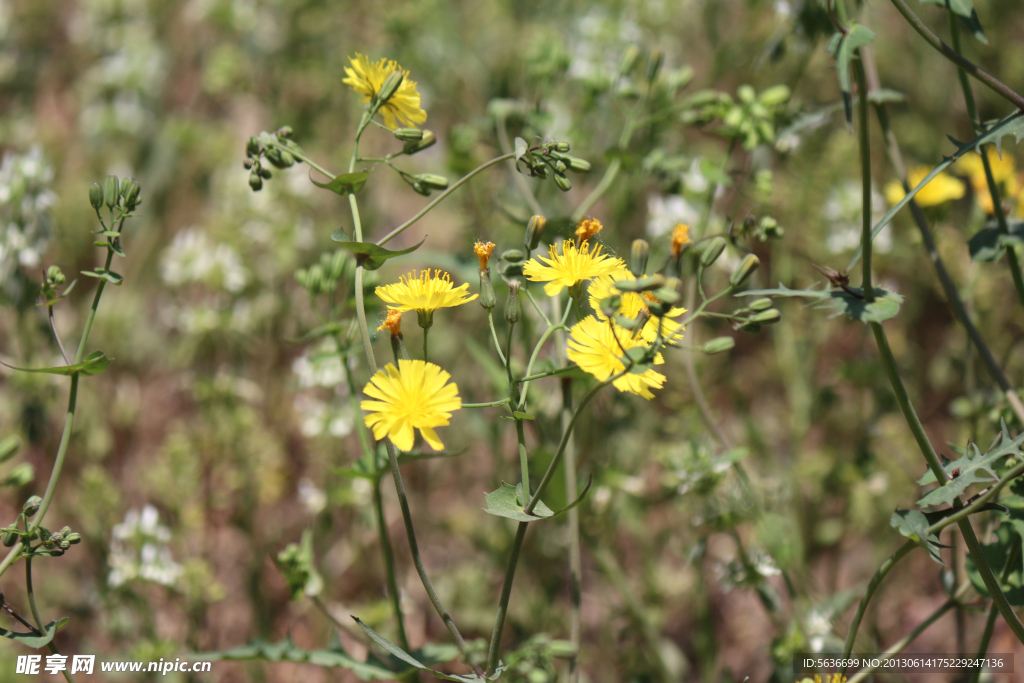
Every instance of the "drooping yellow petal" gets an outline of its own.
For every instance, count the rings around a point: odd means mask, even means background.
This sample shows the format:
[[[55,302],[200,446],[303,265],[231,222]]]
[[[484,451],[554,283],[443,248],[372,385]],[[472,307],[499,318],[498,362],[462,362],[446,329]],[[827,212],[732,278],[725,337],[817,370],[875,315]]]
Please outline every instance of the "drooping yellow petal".
[[[434,428],[448,425],[452,412],[462,408],[457,385],[448,382],[451,375],[435,364],[418,360],[399,359],[398,366],[389,364],[374,374],[363,390],[366,395],[379,400],[363,400],[359,406],[366,412],[364,422],[378,441],[388,436],[398,449],[408,451],[412,449],[415,441],[415,429],[419,429],[425,440],[431,447],[439,450],[444,447]]]

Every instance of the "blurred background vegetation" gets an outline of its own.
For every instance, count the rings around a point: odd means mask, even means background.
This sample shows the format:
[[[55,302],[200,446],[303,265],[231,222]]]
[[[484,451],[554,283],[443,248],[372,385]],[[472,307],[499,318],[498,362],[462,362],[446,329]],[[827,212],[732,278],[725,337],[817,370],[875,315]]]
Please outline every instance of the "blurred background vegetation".
[[[342,620],[351,612],[388,635],[391,628],[367,482],[340,475],[360,454],[338,357],[300,339],[318,320],[294,273],[333,249],[330,232],[352,226],[345,199],[313,188],[302,165],[278,173],[259,194],[250,191],[241,161],[247,136],[288,124],[308,155],[341,172],[362,106],[340,80],[349,55],[395,58],[416,80],[439,144],[405,163],[407,170],[458,177],[500,152],[504,134],[563,138],[595,166],[567,195],[530,179],[548,219],[566,218],[615,159],[623,168],[610,192],[588,212],[605,223],[605,245],[625,255],[633,238],[646,237],[662,260],[675,222],[698,223],[709,190],[719,183],[709,229],[771,214],[785,230],[784,240],[741,240],[763,260],[754,284],[807,286],[821,279],[811,262],[842,268],[856,244],[860,206],[856,139],[843,122],[835,70],[824,46],[832,29],[821,6],[813,0],[546,1],[102,0],[1,0],[0,5],[0,351],[19,365],[51,365],[58,354],[36,300],[41,268],[56,262],[70,275],[98,265],[86,188],[109,173],[137,178],[144,201],[125,241],[124,287],[108,288],[89,344],[116,359],[107,373],[82,381],[74,440],[50,521],[80,531],[85,541],[62,558],[35,564],[43,614],[73,617],[56,639],[63,653],[96,653],[107,659],[158,659],[290,637],[306,650],[326,646],[333,626],[307,601],[294,601],[271,557],[311,526],[326,604]],[[849,602],[902,538],[888,527],[890,513],[914,501],[923,464],[896,406],[866,326],[789,303],[780,323],[751,336],[703,321],[690,330],[697,340],[736,334],[738,346],[726,355],[694,357],[696,374],[729,449],[723,446],[700,411],[682,353],[663,366],[669,381],[653,402],[605,393],[595,401],[578,436],[580,472],[595,482],[583,507],[583,676],[592,681],[784,679],[791,652],[834,648],[845,633]],[[512,532],[511,522],[482,514],[483,494],[516,472],[513,430],[490,411],[461,411],[443,438],[463,454],[404,468],[424,555],[436,586],[467,638],[487,638]],[[879,240],[875,266],[882,282],[907,298],[898,318],[885,324],[919,412],[936,444],[990,441],[1005,409],[946,304],[916,231],[902,214]],[[908,160],[933,166],[953,150],[946,136],[973,137],[952,67],[920,41],[886,2],[858,9],[872,30],[882,86],[907,95],[890,109]],[[387,282],[414,265],[445,267],[475,291],[474,239],[516,247],[530,211],[505,167],[475,179],[393,244],[425,247],[373,274]],[[725,124],[680,112],[644,123],[625,148],[618,141],[633,94],[613,77],[628,47],[662,51],[664,95],[682,103],[698,91],[787,86],[793,94],[774,120],[772,138],[730,146]],[[942,255],[1014,386],[1022,386],[1024,329],[1005,267],[971,261],[965,242],[985,221],[970,189],[962,199],[929,210]],[[23,447],[5,468],[0,521],[14,519],[24,499],[45,486],[64,416],[66,383],[49,376],[5,373],[0,384],[0,437],[19,436]],[[568,579],[564,523],[528,536],[505,633],[510,649],[539,633],[568,637]],[[941,570],[918,552],[892,575],[861,631],[880,652],[945,600]],[[452,371],[466,400],[492,400],[487,331],[476,305],[440,313],[431,335],[432,359]],[[1012,0],[975,3],[990,43],[969,42],[967,54],[1012,87],[1024,85],[1024,7]],[[392,488],[383,487],[412,643],[448,642],[411,567]],[[378,238],[428,202],[380,168],[361,195],[365,231]],[[211,681],[355,680],[348,672],[295,664],[215,662]],[[934,625],[913,648],[921,652],[965,651],[957,635],[980,631],[983,614],[965,610]],[[55,312],[63,338],[76,341],[95,283],[86,281]],[[566,665],[545,663],[541,646],[509,678],[543,683]],[[530,391],[541,415],[558,411],[557,379]],[[892,177],[876,136],[877,217],[885,210],[882,184]],[[540,418],[530,434],[551,456],[558,423]],[[18,645],[0,643],[0,681],[12,680]],[[977,86],[983,119],[1006,115],[1005,105]],[[370,128],[363,154],[395,149],[391,136]],[[944,11],[913,4],[941,36],[949,32]],[[723,282],[742,252],[732,248],[710,276]],[[991,651],[1015,650],[1000,620]],[[746,490],[727,465],[740,457],[752,481]],[[18,572],[9,573],[3,592],[22,597]],[[362,642],[343,632],[339,638],[352,653],[366,652]],[[564,485],[556,481],[549,505],[564,504]]]

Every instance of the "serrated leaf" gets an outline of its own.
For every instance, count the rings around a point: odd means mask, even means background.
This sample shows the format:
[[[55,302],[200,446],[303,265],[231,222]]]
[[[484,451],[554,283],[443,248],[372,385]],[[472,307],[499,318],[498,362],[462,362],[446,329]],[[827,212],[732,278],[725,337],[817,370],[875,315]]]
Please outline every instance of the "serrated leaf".
[[[968,240],[969,251],[972,260],[980,262],[994,262],[1000,259],[1008,246],[1021,244],[1024,240],[1024,222],[1017,222],[1009,225],[1009,234],[1003,235],[997,228],[987,227],[980,230]]]
[[[15,632],[0,628],[0,636],[15,640],[23,645],[37,649],[41,648],[47,645],[52,641],[57,630],[66,624],[70,621],[70,617],[65,617],[59,620],[52,621],[45,627],[42,635],[32,632],[23,633],[19,632]]]
[[[838,78],[843,100],[846,119],[848,125],[852,125],[852,102],[850,72],[850,64],[854,53],[858,48],[870,44],[875,38],[875,33],[865,26],[854,23],[837,41],[833,36],[829,46],[835,57]]]
[[[270,643],[262,639],[255,640],[244,646],[221,651],[197,653],[191,656],[195,659],[211,661],[226,660],[237,661],[306,662],[324,667],[348,669],[362,680],[395,680],[401,678],[402,672],[393,671],[383,666],[383,662],[360,661],[349,655],[339,643],[335,642],[327,649],[308,651],[296,647],[289,638],[278,643]]]
[[[524,511],[524,504],[519,502],[516,487],[504,482],[497,490],[485,494],[487,507],[483,510],[489,514],[510,519],[521,522],[530,522],[552,517],[554,513],[544,502],[539,500],[532,513],[528,515]]]
[[[0,364],[11,369],[23,372],[49,374],[68,376],[75,374],[91,376],[103,372],[110,364],[112,359],[108,358],[100,351],[94,351],[79,363],[71,365],[46,368],[23,368],[10,365],[0,360]]]
[[[376,270],[389,259],[410,253],[419,248],[425,242],[426,236],[421,242],[407,249],[392,251],[372,243],[362,242],[340,242],[341,247],[355,254],[358,263],[368,270]]]
[[[469,683],[486,680],[496,680],[504,670],[505,666],[500,666],[491,676],[482,678],[474,674],[468,675],[459,675],[442,673],[431,669],[395,644],[381,636],[359,619],[353,616],[354,620],[372,640],[396,658],[414,668],[428,672],[433,675],[444,680],[455,681],[462,683]]]
[[[939,542],[937,534],[927,534],[927,529],[932,523],[926,514],[918,510],[895,510],[890,519],[890,526],[898,531],[904,536],[916,542],[927,551],[931,559],[940,564],[944,565],[939,550],[942,546]]]
[[[800,290],[789,288],[780,283],[778,288],[772,289],[750,290],[735,294],[735,296],[747,296],[796,297],[814,299],[817,305],[822,305],[834,309],[833,317],[844,314],[863,322],[882,322],[896,316],[903,301],[903,296],[881,288],[874,288],[875,301],[869,303],[861,296],[862,288],[849,287],[845,289],[819,290],[812,289]]]
[[[872,229],[872,241],[904,206],[909,203],[918,192],[929,183],[940,173],[966,154],[982,145],[991,143],[996,146],[997,152],[1001,154],[1002,139],[1007,136],[1013,135],[1017,145],[1024,136],[1024,112],[1017,112],[1001,120],[987,132],[967,143],[963,144],[951,139],[958,149],[951,157],[946,158],[930,172],[902,199],[889,209]],[[846,267],[847,271],[851,270],[862,256],[862,251],[860,246]]]
[[[944,469],[951,478],[945,485],[931,491],[918,501],[919,506],[931,506],[943,504],[952,504],[954,499],[961,494],[972,484],[988,484],[999,480],[995,469],[1000,460],[1008,456],[1019,455],[1021,446],[1024,442],[1024,431],[1015,438],[1011,438],[1004,423],[1001,433],[988,451],[982,455],[974,443],[970,443],[965,454],[956,460],[944,464]],[[918,480],[918,484],[925,485],[937,482],[930,470]]]
[[[309,177],[310,181],[316,186],[333,192],[339,195],[344,196],[357,193],[364,186],[370,174],[367,171],[362,173],[348,173],[339,175],[335,177],[327,183],[320,183],[313,179],[311,174]]]

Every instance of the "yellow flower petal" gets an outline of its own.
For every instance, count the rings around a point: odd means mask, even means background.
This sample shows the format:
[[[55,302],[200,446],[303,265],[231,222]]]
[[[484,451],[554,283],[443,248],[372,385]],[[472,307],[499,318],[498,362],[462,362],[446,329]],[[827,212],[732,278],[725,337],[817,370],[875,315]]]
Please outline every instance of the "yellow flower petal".
[[[622,303],[617,313],[633,320],[643,313],[650,316],[640,332],[641,338],[650,345],[658,339],[659,319],[650,315],[646,300],[643,294],[631,292],[619,292],[614,285],[620,281],[635,281],[636,277],[627,268],[622,267],[610,274],[597,277],[588,285],[588,293],[591,305],[598,319],[606,323],[608,319],[601,310],[600,301],[617,294],[621,296]],[[685,313],[687,309],[674,307],[660,320],[662,338],[673,344],[683,338],[684,326],[674,319]]]
[[[421,97],[416,88],[416,82],[409,79],[409,72],[402,69],[395,61],[382,59],[372,64],[365,56],[357,53],[355,57],[349,57],[350,65],[345,70],[347,77],[342,82],[362,96],[362,102],[369,103],[380,90],[389,75],[396,70],[401,72],[404,78],[398,89],[379,110],[389,128],[398,128],[401,122],[406,125],[413,126],[424,123],[427,117],[426,113],[421,107]]]
[[[634,339],[631,332],[615,325],[600,321],[594,316],[588,316],[572,327],[568,344],[567,357],[585,371],[602,381],[624,370],[627,366],[621,358],[624,349],[649,346],[641,339]],[[649,400],[654,397],[651,388],[661,389],[666,377],[650,368],[642,373],[627,373],[614,381],[613,386],[622,392],[635,393]],[[659,353],[654,360],[654,364],[664,364],[663,358]]]
[[[965,193],[965,186],[961,181],[945,172],[941,172],[916,194],[914,198],[917,204],[922,207],[936,206],[953,200],[960,199]],[[894,181],[885,186],[884,193],[887,201],[894,205],[906,197],[901,183]],[[920,166],[908,172],[908,181],[911,188],[916,187],[932,170],[925,166]]]
[[[439,270],[426,269],[417,274],[415,270],[401,277],[399,283],[377,287],[375,294],[398,311],[433,311],[439,308],[458,306],[476,299],[478,294],[467,296],[469,284],[465,283],[457,287],[453,287],[450,276],[446,273]]]
[[[601,245],[597,244],[592,247],[585,241],[579,246],[568,239],[561,243],[561,253],[556,246],[549,247],[549,257],[538,256],[530,259],[524,266],[524,273],[531,281],[546,282],[545,293],[549,296],[555,296],[564,288],[571,287],[580,282],[602,275],[609,274],[624,266],[624,262],[619,258],[601,253]]]
[[[456,384],[448,383],[451,376],[437,365],[419,360],[399,359],[397,367],[392,363],[379,370],[364,387],[364,394],[378,400],[363,400],[359,406],[366,412],[364,422],[378,441],[388,436],[399,450],[408,451],[412,449],[415,441],[415,429],[419,429],[428,444],[439,451],[444,446],[433,428],[448,425],[452,412],[462,407]]]

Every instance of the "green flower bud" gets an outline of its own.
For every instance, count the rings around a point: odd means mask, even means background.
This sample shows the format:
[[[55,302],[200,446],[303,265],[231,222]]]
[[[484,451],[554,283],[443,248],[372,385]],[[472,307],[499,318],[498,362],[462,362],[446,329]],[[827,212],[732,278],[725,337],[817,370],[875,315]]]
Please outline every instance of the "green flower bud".
[[[419,326],[424,329],[428,329],[432,326],[433,310],[427,309],[417,309],[417,321]]]
[[[711,355],[727,351],[735,347],[735,341],[732,337],[724,336],[710,340],[703,345],[702,350],[705,354]]]
[[[624,50],[621,56],[618,70],[620,75],[625,76],[629,75],[633,70],[638,60],[640,53],[639,48],[635,45],[629,45]]]
[[[756,94],[753,88],[747,84],[743,84],[737,90],[737,95],[740,101],[746,104],[752,104],[756,98]]]
[[[749,310],[757,312],[764,311],[771,308],[773,303],[771,298],[766,297],[757,299],[751,303],[748,307]]]
[[[103,205],[104,193],[103,187],[98,183],[91,183],[89,190],[89,197],[90,203],[94,209],[98,209]]]
[[[400,71],[396,69],[388,75],[377,96],[378,106],[382,106],[392,98],[404,80],[404,74]]]
[[[614,295],[601,300],[599,304],[602,314],[609,318],[616,314],[621,309],[622,303],[621,295]]]
[[[764,325],[765,324],[773,324],[777,322],[781,319],[781,312],[777,309],[771,308],[757,313],[756,313],[748,318],[748,322]]]
[[[558,174],[564,174],[568,168],[565,162],[561,160],[557,160],[554,165],[555,172]]]
[[[706,268],[714,264],[723,252],[727,243],[724,237],[717,236],[709,241],[702,251],[700,261],[702,266]]]
[[[348,252],[341,250],[335,252],[330,262],[329,273],[332,280],[337,281],[341,279],[345,271],[347,261],[346,256]]]
[[[557,141],[553,146],[556,152],[563,153],[569,152],[571,148],[569,143],[565,141]]]
[[[647,64],[646,77],[649,82],[653,82],[659,73],[664,61],[664,54],[659,50],[653,50],[649,55]]]
[[[556,174],[554,177],[555,182],[559,189],[565,192],[569,191],[571,188],[571,183],[565,176]]]
[[[510,249],[505,251],[501,255],[501,259],[509,263],[516,263],[514,264],[522,263],[525,259],[525,255],[521,250],[515,249]]]
[[[286,139],[291,137],[293,134],[293,130],[291,126],[283,126],[276,131],[276,135],[280,138]]]
[[[119,191],[119,181],[117,175],[108,175],[105,181],[103,192],[104,202],[108,208],[112,208],[118,203]]]
[[[281,150],[277,148],[269,148],[264,156],[277,168],[287,168],[292,166],[296,163],[294,157],[287,151]]]
[[[730,278],[730,285],[734,288],[739,288],[751,277],[759,265],[760,262],[757,256],[753,254],[748,254],[732,274]]]
[[[32,496],[23,504],[23,513],[29,518],[33,517],[38,511],[43,500],[38,496]]]
[[[253,161],[252,159],[247,157],[247,158],[243,160],[243,168],[247,170],[251,169],[253,165]]]
[[[419,141],[423,139],[425,133],[421,130],[416,128],[399,128],[392,131],[396,138],[404,142]]]
[[[266,168],[261,166],[258,171],[259,176],[264,179],[270,179],[272,176],[272,172]]]
[[[6,531],[3,535],[3,545],[7,547],[12,547],[19,540],[20,536],[19,534],[13,531]]]
[[[495,308],[497,302],[494,290],[490,277],[490,268],[479,271],[480,283],[480,291],[479,302],[482,307],[489,312]]]
[[[591,163],[583,159],[574,156],[566,155],[564,159],[572,171],[579,173],[589,172],[592,167]]]
[[[546,223],[546,217],[539,215],[533,215],[529,220],[524,239],[524,245],[529,252],[537,248],[543,233]]]
[[[520,298],[520,292],[521,284],[517,281],[513,281],[509,283],[509,294],[506,303],[504,314],[505,320],[510,324],[515,324],[522,318],[522,308]]]
[[[66,280],[66,279],[59,266],[55,265],[50,265],[46,274],[46,279],[50,282],[55,285],[63,284]]]
[[[141,188],[138,182],[132,178],[126,178],[122,185],[122,195],[125,208],[131,212],[137,205],[141,203],[140,198]]]
[[[550,656],[556,658],[569,659],[576,656],[576,647],[571,641],[561,640],[553,640],[548,643],[547,649]]]
[[[73,545],[77,544],[81,542],[81,538],[80,534],[76,532],[72,532],[65,537],[65,541],[70,544]]]
[[[260,149],[260,144],[258,138],[253,136],[248,139],[246,149],[246,153],[251,157],[255,157],[259,155]]]
[[[434,189],[444,190],[448,187],[449,183],[448,179],[443,176],[435,174],[422,174],[415,177],[425,186]]]
[[[790,98],[790,91],[788,87],[784,85],[776,85],[762,92],[758,99],[761,104],[767,107],[773,107],[786,103]]]
[[[748,322],[743,324],[740,329],[744,332],[749,334],[753,334],[759,332],[761,328],[761,325],[757,323]]]
[[[261,178],[258,172],[250,173],[248,182],[250,186],[253,191],[259,191],[262,189],[263,183]]]
[[[403,152],[407,155],[412,155],[430,147],[435,144],[437,140],[435,135],[432,131],[424,130],[420,139],[412,141],[406,142],[403,148]]]
[[[636,84],[629,81],[624,81],[618,86],[617,95],[623,99],[634,99],[639,98],[641,92],[639,88]]]
[[[60,550],[67,550],[70,546],[70,542],[66,540],[64,540],[59,543]]]
[[[411,184],[412,189],[419,194],[423,196],[430,196],[431,189],[426,186],[421,182],[417,180],[412,183]]]
[[[646,272],[649,256],[650,247],[648,242],[642,239],[633,240],[631,247],[629,268],[633,275],[638,278],[643,278]]]

